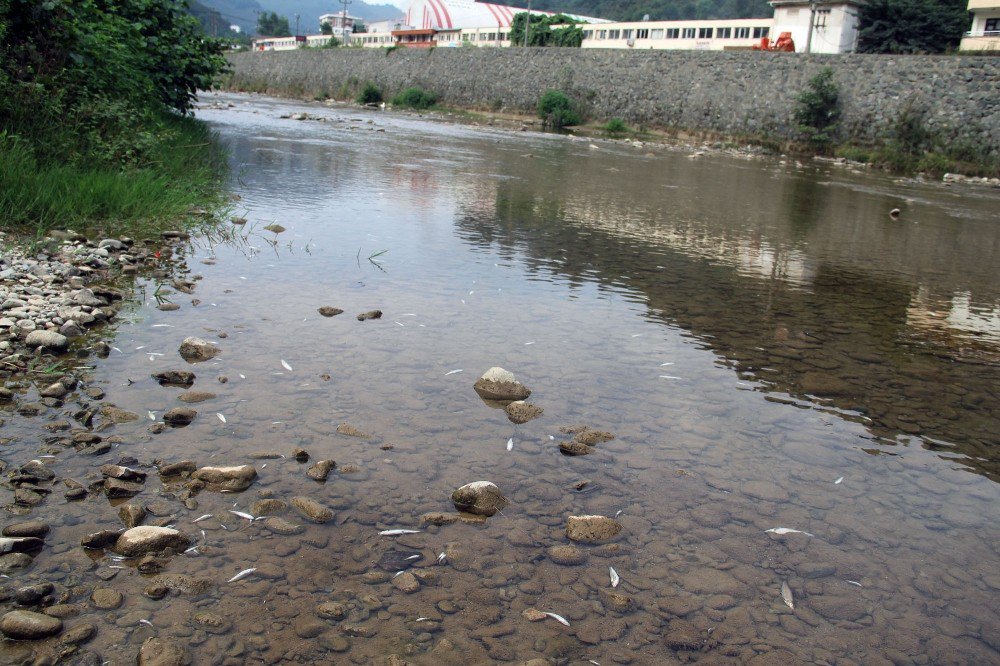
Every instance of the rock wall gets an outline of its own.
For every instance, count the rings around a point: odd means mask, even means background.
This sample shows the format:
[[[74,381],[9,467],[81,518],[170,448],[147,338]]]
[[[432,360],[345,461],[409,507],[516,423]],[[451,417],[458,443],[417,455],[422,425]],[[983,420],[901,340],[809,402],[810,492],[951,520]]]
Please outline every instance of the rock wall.
[[[794,137],[793,111],[796,96],[806,88],[808,80],[825,66],[833,68],[841,94],[843,119],[840,140],[870,141],[884,137],[901,110],[908,106],[924,115],[926,127],[949,141],[986,148],[994,155],[1000,154],[1000,57],[842,55],[838,56],[741,52],[587,50],[550,48],[514,49],[439,49],[425,50],[340,49],[230,54],[233,69],[226,88],[300,96],[332,95],[355,88],[358,82],[373,81],[388,94],[416,85],[439,94],[443,102],[464,107],[532,111],[545,89],[564,89],[585,103],[592,119],[621,118],[634,125],[739,134],[769,135],[781,138]]]

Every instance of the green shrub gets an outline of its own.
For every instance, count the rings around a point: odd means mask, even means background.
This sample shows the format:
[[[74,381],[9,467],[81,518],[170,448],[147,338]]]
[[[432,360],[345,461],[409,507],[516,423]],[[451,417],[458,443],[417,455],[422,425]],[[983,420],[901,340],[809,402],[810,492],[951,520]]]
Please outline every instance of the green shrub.
[[[827,66],[809,81],[807,90],[797,96],[793,116],[799,130],[810,145],[819,152],[825,152],[832,143],[840,119],[839,98],[839,90],[833,78],[834,72]]]
[[[557,128],[581,124],[582,120],[574,104],[566,94],[557,90],[548,90],[540,98],[537,105],[537,113],[546,126]]]
[[[417,87],[411,87],[401,92],[391,99],[392,105],[396,106],[420,110],[424,110],[434,106],[437,102],[437,96],[433,93],[429,92]]]
[[[383,96],[381,90],[373,83],[367,82],[358,96],[356,100],[358,104],[377,104],[383,102]]]
[[[619,118],[611,118],[602,128],[606,133],[614,135],[626,133],[631,131],[629,127],[625,124],[623,120]]]

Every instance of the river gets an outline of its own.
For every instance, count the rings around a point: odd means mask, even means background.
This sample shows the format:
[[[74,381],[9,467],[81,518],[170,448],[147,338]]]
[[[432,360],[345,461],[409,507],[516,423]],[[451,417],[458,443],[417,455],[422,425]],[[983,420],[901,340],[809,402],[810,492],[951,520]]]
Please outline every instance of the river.
[[[202,492],[185,506],[179,485],[152,477],[134,500],[196,540],[198,551],[169,558],[170,594],[150,599],[151,575],[78,544],[91,531],[119,527],[118,506],[99,495],[68,504],[56,493],[30,516],[52,526],[46,548],[16,582],[55,581],[76,610],[66,623],[90,621],[98,632],[82,649],[114,664],[133,663],[142,642],[153,635],[184,646],[195,663],[480,664],[544,659],[553,664],[1000,664],[1000,441],[1000,191],[925,183],[832,165],[511,131],[368,109],[219,94],[205,97],[200,111],[231,151],[234,214],[248,221],[193,240],[174,254],[175,276],[197,277],[194,294],[169,293],[154,276],[140,277],[138,298],[107,337],[117,350],[93,369],[90,382],[143,420],[114,426],[118,446],[101,464],[131,454],[143,465],[189,459],[201,465],[256,465],[259,478],[242,494]],[[495,365],[513,372],[545,414],[519,426],[472,389],[477,377]],[[451,491],[477,479],[495,482],[511,504],[487,520],[428,524],[427,512],[452,512]],[[152,434],[148,426],[178,402],[179,389],[158,386],[149,373],[186,367],[198,374],[193,390],[210,392],[192,425]],[[229,511],[251,512],[257,500],[308,496],[334,512],[328,523],[310,523],[290,508],[280,513],[295,533],[279,534]],[[623,528],[608,544],[575,544],[566,538],[567,518],[604,514]],[[11,422],[6,460],[35,456],[41,422]],[[188,334],[216,341],[221,355],[187,367],[176,350]],[[611,432],[589,455],[562,455],[573,425]],[[63,456],[60,476],[98,480],[93,460]],[[88,598],[96,586],[123,593],[122,607],[97,611]],[[305,477],[310,464],[324,458],[338,463],[324,484]],[[0,650],[9,659],[58,647],[7,643]],[[564,617],[531,622],[522,612],[532,608]],[[375,308],[383,317],[360,322],[355,315]],[[155,309],[164,298],[182,306],[173,312]],[[321,305],[345,310],[336,317],[319,316]],[[295,461],[295,447],[309,452],[311,463]],[[345,435],[345,422],[368,437]]]

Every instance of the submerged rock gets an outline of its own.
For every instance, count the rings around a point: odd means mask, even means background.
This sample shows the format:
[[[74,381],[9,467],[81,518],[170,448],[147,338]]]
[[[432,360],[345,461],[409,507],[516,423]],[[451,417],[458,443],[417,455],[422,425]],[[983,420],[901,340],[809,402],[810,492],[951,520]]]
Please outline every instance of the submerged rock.
[[[153,379],[162,385],[171,385],[189,387],[194,383],[196,377],[193,372],[181,370],[169,370],[152,374]]]
[[[195,410],[185,407],[178,407],[168,410],[163,416],[164,422],[173,427],[183,427],[188,425],[193,421],[197,414]]]
[[[0,630],[6,637],[17,640],[35,640],[52,636],[59,633],[62,629],[62,620],[40,613],[23,610],[16,610],[6,613],[0,621]]]
[[[311,479],[318,481],[326,481],[329,474],[336,466],[335,460],[322,460],[317,462],[308,469],[307,476]]]
[[[203,467],[193,472],[192,477],[205,483],[210,490],[221,490],[242,491],[250,486],[257,476],[257,472],[254,466],[250,465],[222,467]]]
[[[567,442],[559,442],[559,448],[560,452],[568,456],[575,456],[588,455],[595,451],[595,447],[591,446],[575,441],[569,441]]]
[[[340,314],[344,312],[342,309],[330,306],[323,306],[318,309],[319,314],[325,317],[332,317]]]
[[[516,424],[522,424],[539,417],[543,414],[543,409],[532,404],[527,403],[522,400],[517,400],[507,405],[504,410],[509,420]]]
[[[178,476],[184,473],[193,473],[197,468],[196,464],[192,461],[182,461],[175,463],[168,463],[162,464],[157,468],[160,475],[165,477]]]
[[[512,373],[500,367],[492,367],[481,376],[474,384],[474,390],[484,399],[498,401],[524,401],[532,392],[518,381]]]
[[[621,524],[611,518],[598,515],[588,515],[584,516],[572,516],[568,518],[566,532],[568,538],[573,541],[588,543],[598,543],[612,539],[621,532],[622,528]]]
[[[177,642],[154,637],[146,639],[141,648],[137,660],[138,666],[184,666],[189,663],[189,657],[185,648]]]
[[[219,354],[221,350],[217,347],[197,337],[187,337],[182,343],[179,348],[179,352],[182,358],[190,363],[200,362],[209,360]]]
[[[175,529],[165,527],[139,526],[127,530],[119,536],[112,550],[127,557],[133,557],[161,551],[165,549],[184,550],[190,545],[190,538]]]
[[[218,397],[214,393],[202,391],[187,391],[177,396],[179,401],[190,404],[203,402]]]
[[[363,439],[371,439],[372,435],[359,430],[353,426],[345,422],[338,425],[336,429],[338,433],[346,436],[362,438]]]
[[[451,499],[458,510],[485,516],[492,516],[500,510],[509,504],[508,500],[504,497],[499,488],[491,482],[485,481],[478,481],[464,485],[452,493]]]
[[[374,310],[366,312],[357,315],[357,321],[363,321],[371,319],[380,319],[383,314],[381,310]]]
[[[568,566],[581,564],[586,561],[587,557],[585,552],[575,546],[569,545],[556,545],[550,547],[548,550],[549,559],[558,564]]]
[[[22,537],[6,537],[0,538],[0,554],[13,553],[30,553],[38,551],[43,547],[44,543],[39,537],[28,536]]]
[[[281,225],[276,223],[273,223],[263,227],[265,231],[270,231],[273,233],[278,234],[286,231],[286,228]]]
[[[326,523],[333,519],[334,515],[333,511],[323,506],[317,502],[309,498],[299,496],[292,498],[291,503],[297,512],[305,518],[316,523]]]

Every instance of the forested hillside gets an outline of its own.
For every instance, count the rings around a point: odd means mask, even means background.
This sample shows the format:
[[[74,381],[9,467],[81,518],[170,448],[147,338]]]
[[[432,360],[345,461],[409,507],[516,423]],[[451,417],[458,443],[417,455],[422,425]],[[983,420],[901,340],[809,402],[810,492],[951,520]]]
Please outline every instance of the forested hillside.
[[[773,16],[773,10],[766,0],[537,0],[533,0],[531,8],[618,20],[640,20],[647,14],[654,20],[669,20],[727,18],[767,18]],[[513,0],[510,4],[522,7],[528,6],[525,0]]]

